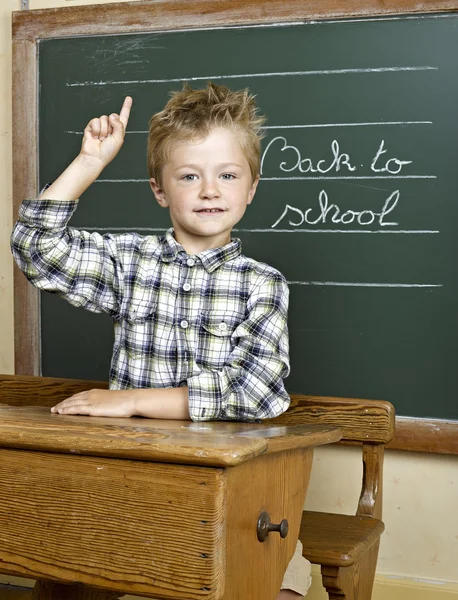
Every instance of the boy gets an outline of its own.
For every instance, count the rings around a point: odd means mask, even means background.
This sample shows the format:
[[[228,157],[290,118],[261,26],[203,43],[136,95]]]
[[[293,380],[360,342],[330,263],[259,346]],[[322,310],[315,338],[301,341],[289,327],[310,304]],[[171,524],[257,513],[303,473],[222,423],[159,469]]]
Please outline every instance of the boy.
[[[13,256],[31,283],[41,289],[58,293],[72,304],[97,312],[107,312],[114,320],[115,338],[110,373],[110,390],[86,390],[52,407],[53,413],[125,417],[136,415],[152,418],[208,420],[212,419],[253,421],[278,415],[286,410],[290,401],[282,380],[289,373],[287,322],[288,289],[284,278],[277,270],[242,255],[240,241],[231,239],[231,232],[254,197],[259,178],[261,126],[263,122],[248,91],[236,92],[210,83],[205,90],[193,90],[187,86],[172,95],[164,110],[151,117],[148,144],[148,162],[151,188],[160,206],[169,209],[173,227],[164,236],[110,235],[91,234],[66,227],[81,194],[90,186],[121,149],[133,100],[127,96],[120,113],[93,119],[85,129],[80,154],[50,187],[37,200],[24,201],[12,237]],[[298,598],[306,593],[309,583],[309,564],[301,557],[300,546],[289,566],[279,598]]]

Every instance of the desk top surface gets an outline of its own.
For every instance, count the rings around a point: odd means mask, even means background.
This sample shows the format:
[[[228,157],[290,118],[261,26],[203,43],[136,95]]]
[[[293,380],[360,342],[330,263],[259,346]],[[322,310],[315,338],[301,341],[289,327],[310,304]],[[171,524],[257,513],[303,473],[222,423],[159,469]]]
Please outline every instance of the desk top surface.
[[[228,467],[237,465],[262,454],[284,451],[300,447],[304,448],[336,442],[343,436],[339,429],[322,425],[282,426],[234,422],[201,422],[158,420],[139,418],[114,418],[59,415],[52,414],[47,407],[16,407],[0,404],[0,448],[12,448],[61,453],[66,453],[160,462]]]

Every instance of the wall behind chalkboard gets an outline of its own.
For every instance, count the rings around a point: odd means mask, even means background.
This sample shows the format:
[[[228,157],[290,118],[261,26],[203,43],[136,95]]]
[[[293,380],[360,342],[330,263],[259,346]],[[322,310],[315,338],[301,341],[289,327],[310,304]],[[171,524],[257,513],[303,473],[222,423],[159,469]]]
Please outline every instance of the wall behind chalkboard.
[[[146,168],[146,133],[149,116],[163,107],[171,90],[179,89],[185,79],[198,87],[210,80],[238,89],[248,86],[257,96],[259,106],[269,119],[263,147],[262,178],[256,198],[234,234],[242,239],[245,253],[280,269],[291,284],[290,325],[292,372],[286,383],[289,391],[311,394],[376,398],[392,401],[400,415],[458,420],[458,371],[455,366],[458,343],[457,286],[455,263],[458,247],[455,225],[458,217],[458,137],[457,133],[458,80],[458,16],[447,16],[309,23],[298,25],[217,29],[45,40],[39,43],[39,155],[40,185],[53,180],[79,151],[82,130],[91,117],[118,111],[126,93],[135,99],[125,144],[120,154],[84,196],[70,225],[84,229],[112,232],[135,230],[147,235],[162,232],[170,225],[167,213],[158,207],[149,189]],[[42,375],[100,379],[108,378],[112,325],[108,318],[69,307],[59,298],[45,293],[42,297]]]

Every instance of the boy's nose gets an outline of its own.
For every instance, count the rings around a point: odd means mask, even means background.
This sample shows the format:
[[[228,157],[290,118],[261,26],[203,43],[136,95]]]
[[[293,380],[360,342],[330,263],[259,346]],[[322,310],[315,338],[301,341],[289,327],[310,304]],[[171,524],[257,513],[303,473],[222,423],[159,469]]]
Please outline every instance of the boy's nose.
[[[203,180],[200,195],[203,198],[207,198],[212,199],[220,195],[219,189],[216,181],[210,180]]]

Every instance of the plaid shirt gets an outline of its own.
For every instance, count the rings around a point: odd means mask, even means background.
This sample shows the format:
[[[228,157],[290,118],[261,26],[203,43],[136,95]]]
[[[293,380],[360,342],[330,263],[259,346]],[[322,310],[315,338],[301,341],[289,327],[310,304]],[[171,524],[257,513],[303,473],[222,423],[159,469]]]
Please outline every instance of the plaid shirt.
[[[278,416],[287,409],[290,400],[281,380],[289,374],[287,319],[288,289],[284,277],[272,267],[242,256],[240,240],[232,240],[228,245],[190,256],[176,240],[171,229],[163,236],[141,236],[134,233],[101,235],[68,227],[67,223],[77,206],[77,201],[27,200],[22,204],[12,237],[12,248],[15,260],[30,282],[39,289],[58,293],[74,306],[80,306],[94,312],[106,312],[113,318],[115,337],[110,373],[110,389],[157,388],[188,386],[190,415],[193,420],[230,419],[250,421]]]

